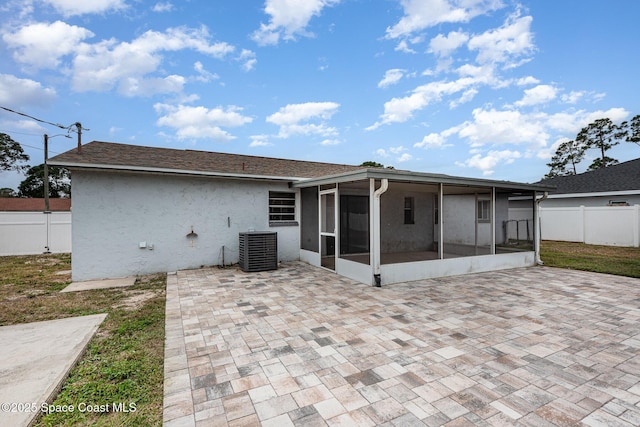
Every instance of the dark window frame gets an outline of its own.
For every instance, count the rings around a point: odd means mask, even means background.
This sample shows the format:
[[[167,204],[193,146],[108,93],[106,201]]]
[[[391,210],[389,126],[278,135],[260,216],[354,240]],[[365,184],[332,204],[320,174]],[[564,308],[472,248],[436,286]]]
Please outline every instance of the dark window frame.
[[[269,226],[298,225],[296,218],[296,192],[273,191],[269,191],[268,213],[269,217]]]
[[[404,225],[410,225],[415,224],[415,198],[408,196],[404,198]]]

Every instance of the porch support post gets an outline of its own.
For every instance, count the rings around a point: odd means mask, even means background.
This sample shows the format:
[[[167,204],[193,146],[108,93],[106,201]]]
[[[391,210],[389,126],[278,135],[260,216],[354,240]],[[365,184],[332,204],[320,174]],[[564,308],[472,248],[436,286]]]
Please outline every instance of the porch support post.
[[[380,202],[380,198],[383,193],[387,191],[388,187],[388,179],[384,178],[381,181],[381,186],[376,190],[371,192],[372,194],[372,235],[373,236],[371,253],[374,278],[374,285],[377,287],[381,286],[381,223]],[[375,181],[372,180],[371,190],[375,189]]]
[[[443,214],[444,209],[443,200],[443,183],[440,183],[439,186],[438,198],[439,198],[438,220],[439,230],[439,240],[438,247],[439,257],[441,260],[444,259],[444,237],[443,230],[444,232],[443,221],[444,223]]]
[[[475,228],[474,229],[475,233],[474,238],[474,245],[475,255],[478,255],[478,234],[479,220],[478,195],[477,190],[474,194],[475,198],[475,204],[474,224]]]
[[[496,232],[496,186],[492,187],[491,200],[491,246],[490,253],[495,255],[496,251],[496,238],[495,240]]]

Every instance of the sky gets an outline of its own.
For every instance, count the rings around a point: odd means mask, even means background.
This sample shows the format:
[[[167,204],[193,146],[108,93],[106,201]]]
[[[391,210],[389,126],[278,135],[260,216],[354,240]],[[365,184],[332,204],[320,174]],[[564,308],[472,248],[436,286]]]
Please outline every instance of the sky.
[[[174,1],[114,0],[5,0],[0,7],[0,106],[63,127],[81,122],[83,143],[95,140],[131,144],[351,164],[374,161],[403,170],[534,183],[550,170],[546,165],[560,143],[574,138],[582,127],[605,116],[617,123],[640,114],[640,58],[638,54],[640,2],[633,0],[602,1],[588,0],[539,1],[531,0],[208,0]],[[43,134],[48,133],[50,156],[75,148],[77,135],[60,128],[0,109],[0,131],[21,143],[33,166],[43,162]],[[624,161],[640,157],[640,146],[624,142],[610,151],[609,156]],[[24,176],[13,172],[0,172],[0,187],[16,188]],[[584,172],[598,152],[591,149],[578,169]]]

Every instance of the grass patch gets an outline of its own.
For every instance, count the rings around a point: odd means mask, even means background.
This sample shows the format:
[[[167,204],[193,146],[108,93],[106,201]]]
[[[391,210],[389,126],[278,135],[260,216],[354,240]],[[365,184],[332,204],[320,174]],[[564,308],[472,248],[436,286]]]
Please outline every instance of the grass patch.
[[[72,371],[52,404],[57,405],[73,405],[76,409],[81,404],[99,408],[97,412],[76,410],[72,413],[55,412],[45,415],[38,420],[37,426],[107,426],[120,425],[145,426],[162,424],[164,341],[164,327],[166,274],[140,276],[132,287],[65,293],[59,293],[70,281],[70,255],[51,255],[0,257],[0,326],[99,313],[109,313],[90,343],[83,357]],[[123,407],[130,412],[122,412]]]
[[[571,242],[549,241],[541,241],[541,258],[545,265],[556,267],[588,271],[640,278],[640,248],[591,245]]]

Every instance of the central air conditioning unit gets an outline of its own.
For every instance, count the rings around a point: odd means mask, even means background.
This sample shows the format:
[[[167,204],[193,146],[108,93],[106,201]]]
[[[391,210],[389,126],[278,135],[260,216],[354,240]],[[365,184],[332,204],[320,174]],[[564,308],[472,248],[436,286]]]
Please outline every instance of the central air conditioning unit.
[[[277,269],[277,232],[263,232],[253,231],[251,232],[243,232],[239,233],[239,265],[242,271],[249,272],[253,272],[273,270]]]

